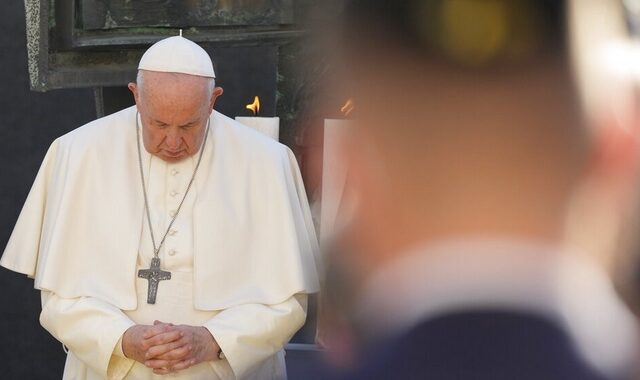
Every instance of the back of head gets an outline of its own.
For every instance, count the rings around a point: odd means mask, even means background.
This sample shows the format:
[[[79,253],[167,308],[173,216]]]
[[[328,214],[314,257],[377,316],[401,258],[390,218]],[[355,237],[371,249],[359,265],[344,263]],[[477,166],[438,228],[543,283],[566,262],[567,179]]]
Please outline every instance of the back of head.
[[[351,0],[346,7],[341,51],[357,105],[357,114],[352,155],[356,168],[353,183],[368,190],[358,193],[359,201],[371,207],[387,202],[391,206],[383,212],[402,228],[405,240],[463,234],[492,234],[554,239],[560,234],[563,212],[573,185],[583,170],[586,153],[586,135],[570,68],[565,32],[564,2],[552,0],[420,0],[403,1],[381,0]]]

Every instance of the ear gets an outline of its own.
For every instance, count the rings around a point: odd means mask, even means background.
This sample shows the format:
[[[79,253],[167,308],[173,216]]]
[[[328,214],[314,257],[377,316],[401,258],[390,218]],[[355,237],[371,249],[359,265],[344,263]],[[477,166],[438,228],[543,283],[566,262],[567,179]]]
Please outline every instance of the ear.
[[[594,129],[591,138],[590,157],[583,181],[573,194],[567,218],[566,240],[569,246],[577,246],[589,253],[608,269],[614,268],[619,260],[625,261],[628,252],[618,251],[622,240],[633,239],[635,245],[635,235],[624,231],[628,226],[630,213],[634,213],[639,193],[637,186],[640,172],[639,126],[631,122],[625,124],[628,128],[623,128],[618,117],[607,117],[592,125]]]
[[[212,93],[212,95],[210,100],[209,111],[210,114],[212,110],[218,97],[222,95],[224,91],[222,87],[215,87]]]
[[[132,82],[128,84],[128,88],[132,94],[134,98],[136,105],[139,105],[138,92],[137,84]]]
[[[591,174],[602,189],[611,192],[610,195],[617,197],[616,201],[626,203],[629,196],[633,196],[638,177],[640,166],[640,123],[636,119],[625,128],[614,118],[612,117],[600,124],[594,135],[591,165]]]

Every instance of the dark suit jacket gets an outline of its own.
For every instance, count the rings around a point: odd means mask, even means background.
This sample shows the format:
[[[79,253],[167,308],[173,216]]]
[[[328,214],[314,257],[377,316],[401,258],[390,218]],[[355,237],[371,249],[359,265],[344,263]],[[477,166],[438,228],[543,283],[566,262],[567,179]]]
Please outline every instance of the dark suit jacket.
[[[566,333],[550,320],[532,314],[498,311],[471,311],[445,315],[425,321],[402,335],[378,344],[369,355],[365,355],[361,368],[347,378],[353,380],[402,379],[465,380],[512,380],[516,379],[531,380],[594,380],[606,379],[587,364],[579,355]]]

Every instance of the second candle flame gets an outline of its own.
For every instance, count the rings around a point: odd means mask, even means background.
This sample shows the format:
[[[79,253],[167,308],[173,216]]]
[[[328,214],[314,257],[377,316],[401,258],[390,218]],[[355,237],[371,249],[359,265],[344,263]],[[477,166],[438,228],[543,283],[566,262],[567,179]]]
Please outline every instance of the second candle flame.
[[[354,104],[353,99],[349,98],[343,106],[342,105],[341,112],[342,112],[344,116],[349,116],[350,113],[355,109],[355,105]]]

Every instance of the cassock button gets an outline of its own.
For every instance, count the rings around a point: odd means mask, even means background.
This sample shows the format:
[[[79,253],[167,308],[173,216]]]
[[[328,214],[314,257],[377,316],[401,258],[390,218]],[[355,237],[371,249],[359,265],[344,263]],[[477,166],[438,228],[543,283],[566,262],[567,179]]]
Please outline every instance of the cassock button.
[[[172,169],[171,171],[171,175],[175,176],[176,175],[180,172],[176,169]]]
[[[175,229],[170,229],[169,231],[169,235],[172,236],[174,236],[178,231]]]
[[[170,212],[170,216],[173,217],[175,217],[176,213],[176,210],[171,210]]]
[[[177,252],[175,251],[177,250],[172,249],[171,250],[170,249],[168,253],[169,255],[170,256],[175,256]]]
[[[175,191],[171,191],[170,194],[171,197],[176,197],[174,196],[178,195],[178,192],[174,190]]]

